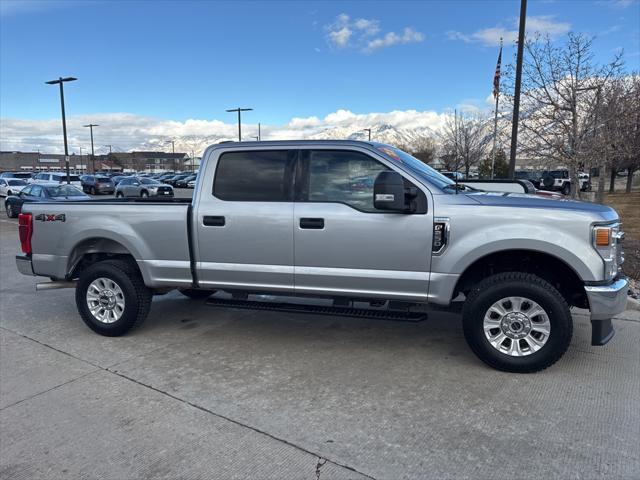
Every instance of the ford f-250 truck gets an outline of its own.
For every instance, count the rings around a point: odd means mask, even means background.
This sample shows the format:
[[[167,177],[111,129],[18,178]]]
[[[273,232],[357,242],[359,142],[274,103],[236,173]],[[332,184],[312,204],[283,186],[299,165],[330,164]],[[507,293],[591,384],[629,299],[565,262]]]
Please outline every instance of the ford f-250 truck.
[[[564,354],[572,338],[571,306],[591,309],[592,345],[603,345],[613,337],[611,318],[625,309],[628,284],[620,270],[622,233],[617,213],[607,206],[521,194],[482,192],[457,184],[398,148],[374,142],[335,141],[280,141],[219,144],[206,149],[192,200],[99,200],[81,203],[65,202],[25,204],[19,219],[19,233],[23,254],[16,258],[20,273],[50,277],[44,288],[75,286],[77,307],[84,322],[97,333],[110,336],[122,335],[147,317],[153,295],[177,289],[190,298],[207,298],[216,290],[228,291],[249,305],[248,294],[334,298],[336,313],[348,313],[352,301],[370,301],[367,311],[410,304],[427,304],[444,307],[462,302],[463,331],[469,346],[481,360],[498,369],[515,372],[534,372],[550,366]]]

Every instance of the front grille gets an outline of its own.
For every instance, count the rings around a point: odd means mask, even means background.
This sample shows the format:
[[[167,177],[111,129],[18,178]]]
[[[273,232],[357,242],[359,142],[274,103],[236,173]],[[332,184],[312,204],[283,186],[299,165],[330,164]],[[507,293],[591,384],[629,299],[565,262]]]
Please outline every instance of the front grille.
[[[158,187],[157,192],[160,194],[165,194],[165,192],[172,192],[172,191],[171,187]]]

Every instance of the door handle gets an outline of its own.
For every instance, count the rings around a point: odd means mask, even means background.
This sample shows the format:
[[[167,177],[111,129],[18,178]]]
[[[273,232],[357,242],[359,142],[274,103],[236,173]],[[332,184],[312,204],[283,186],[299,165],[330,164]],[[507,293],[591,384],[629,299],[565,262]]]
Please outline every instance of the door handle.
[[[204,216],[203,219],[203,225],[206,226],[225,226],[225,217],[223,216]]]
[[[300,228],[307,229],[324,229],[324,218],[300,218]]]

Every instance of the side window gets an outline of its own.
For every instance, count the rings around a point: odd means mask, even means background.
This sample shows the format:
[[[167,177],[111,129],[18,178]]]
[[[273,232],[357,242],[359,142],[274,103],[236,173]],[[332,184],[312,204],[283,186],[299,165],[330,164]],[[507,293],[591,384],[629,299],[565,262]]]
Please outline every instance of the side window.
[[[30,192],[30,196],[38,197],[42,196],[42,187],[38,185],[33,185]]]
[[[213,193],[217,198],[228,201],[249,201],[278,202],[291,201],[291,172],[296,153],[294,150],[274,150],[260,151],[252,150],[248,151],[223,153],[218,161],[213,188]]]
[[[121,186],[125,186],[129,185],[131,181],[129,179],[125,179],[121,181],[120,181],[118,185]]]
[[[4,186],[6,185],[6,181],[2,179],[0,179],[0,186]]]
[[[32,186],[27,186],[20,192],[25,196],[30,196],[31,194],[31,192]]]
[[[374,159],[362,153],[353,151],[313,150],[305,152],[304,158],[308,163],[308,172],[307,193],[302,197],[311,202],[337,202],[344,203],[364,212],[376,212],[373,202],[373,190],[375,179],[380,172],[390,169]]]

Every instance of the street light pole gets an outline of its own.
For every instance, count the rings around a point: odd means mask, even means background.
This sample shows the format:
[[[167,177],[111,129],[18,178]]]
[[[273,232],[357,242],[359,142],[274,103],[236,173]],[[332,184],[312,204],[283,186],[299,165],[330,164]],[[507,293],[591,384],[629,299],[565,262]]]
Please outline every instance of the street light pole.
[[[371,141],[371,129],[369,128],[365,129],[362,130],[368,132],[368,141]]]
[[[83,126],[86,127],[90,128],[91,146],[91,150],[92,168],[94,175],[96,171],[95,166],[94,148],[93,131],[93,127],[100,126],[97,124],[89,124]]]
[[[51,85],[55,84],[59,84],[62,116],[63,134],[64,141],[65,159],[66,174],[67,178],[67,183],[70,184],[70,180],[69,159],[67,138],[66,121],[65,109],[64,96],[63,83],[78,80],[74,77],[59,77],[58,80],[51,80],[44,83]]]
[[[239,108],[231,109],[227,109],[226,112],[237,112],[238,120],[238,141],[240,142],[242,141],[241,128],[241,112],[244,111],[251,111],[254,109],[250,108],[245,108],[237,107]]]

